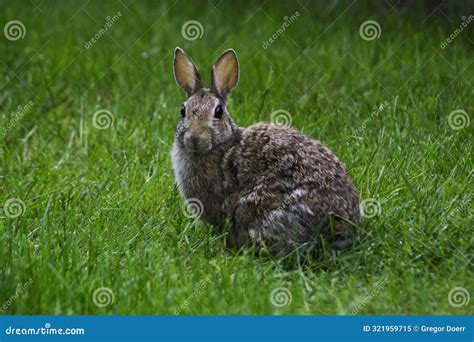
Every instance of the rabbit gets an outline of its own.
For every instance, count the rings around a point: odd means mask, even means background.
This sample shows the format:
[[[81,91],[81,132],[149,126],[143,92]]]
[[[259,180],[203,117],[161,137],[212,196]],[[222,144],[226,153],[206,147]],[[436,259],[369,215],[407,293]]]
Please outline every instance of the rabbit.
[[[212,67],[210,88],[206,88],[195,65],[179,46],[174,53],[174,74],[176,82],[187,94],[187,100],[182,104],[171,153],[173,169],[180,194],[185,199],[198,199],[202,204],[201,220],[223,230],[228,222],[227,242],[231,247],[239,249],[251,243],[260,248],[264,246],[274,254],[287,253],[304,246],[316,245],[323,239],[338,249],[350,247],[357,236],[357,225],[360,221],[359,195],[341,162],[328,148],[295,129],[271,123],[258,123],[246,128],[239,127],[232,118],[226,106],[226,97],[238,84],[240,75],[238,58],[234,50],[228,49],[217,60]]]

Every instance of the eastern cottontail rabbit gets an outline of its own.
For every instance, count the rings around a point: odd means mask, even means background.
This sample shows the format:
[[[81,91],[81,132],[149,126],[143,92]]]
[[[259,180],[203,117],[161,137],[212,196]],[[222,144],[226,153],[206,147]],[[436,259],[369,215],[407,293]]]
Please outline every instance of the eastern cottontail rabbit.
[[[177,125],[172,154],[173,167],[180,192],[185,199],[198,199],[203,205],[202,220],[220,228],[228,220],[230,224],[229,242],[234,246],[240,247],[249,242],[268,246],[273,253],[286,252],[308,243],[312,243],[321,237],[341,248],[349,246],[355,234],[354,224],[360,221],[359,197],[341,162],[327,147],[294,129],[267,123],[259,123],[246,128],[239,128],[231,117],[225,105],[226,96],[239,82],[239,66],[236,54],[232,49],[226,50],[212,66],[212,87],[205,88],[197,69],[181,48],[175,48],[174,75],[179,86],[186,91],[188,98],[181,106],[181,119]]]

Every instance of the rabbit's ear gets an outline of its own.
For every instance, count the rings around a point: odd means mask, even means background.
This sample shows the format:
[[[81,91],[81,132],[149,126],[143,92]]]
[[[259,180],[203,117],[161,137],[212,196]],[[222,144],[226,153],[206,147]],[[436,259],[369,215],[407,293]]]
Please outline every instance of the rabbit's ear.
[[[175,79],[177,83],[181,88],[187,92],[188,96],[190,96],[198,90],[204,87],[202,82],[198,71],[196,67],[189,57],[187,56],[181,48],[177,47],[175,50],[174,61],[174,73]]]
[[[213,65],[212,74],[212,89],[216,92],[224,99],[231,90],[235,88],[239,80],[239,65],[236,53],[233,49],[228,49],[221,55]]]

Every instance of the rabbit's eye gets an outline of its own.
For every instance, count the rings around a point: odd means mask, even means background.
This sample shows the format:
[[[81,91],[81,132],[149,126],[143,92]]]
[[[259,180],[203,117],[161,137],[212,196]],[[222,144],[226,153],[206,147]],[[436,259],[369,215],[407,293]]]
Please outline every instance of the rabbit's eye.
[[[214,114],[215,118],[219,118],[218,119],[222,118],[223,113],[223,109],[221,105],[217,105],[219,106],[216,106]]]
[[[184,104],[182,104],[180,109],[181,117],[184,118],[185,116],[186,109],[185,108]]]

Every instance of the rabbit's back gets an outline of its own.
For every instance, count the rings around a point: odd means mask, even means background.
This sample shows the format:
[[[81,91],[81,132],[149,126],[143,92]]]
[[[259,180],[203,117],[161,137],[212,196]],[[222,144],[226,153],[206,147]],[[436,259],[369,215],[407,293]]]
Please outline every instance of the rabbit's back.
[[[227,209],[232,225],[231,229],[238,245],[250,239],[281,244],[290,247],[306,242],[322,234],[326,239],[335,240],[344,239],[351,235],[353,228],[346,221],[357,223],[360,219],[359,208],[359,197],[343,165],[331,151],[319,142],[309,138],[296,130],[272,124],[259,123],[242,130],[239,143],[229,151],[224,164],[230,179],[234,178],[234,182],[228,181],[229,190],[236,192],[230,198]]]

